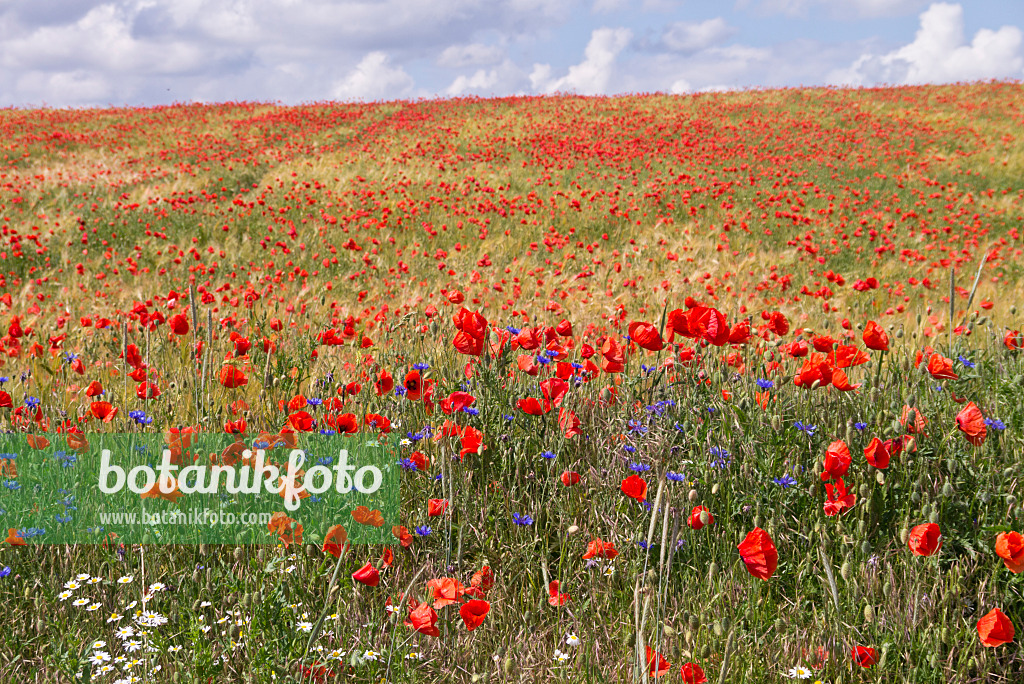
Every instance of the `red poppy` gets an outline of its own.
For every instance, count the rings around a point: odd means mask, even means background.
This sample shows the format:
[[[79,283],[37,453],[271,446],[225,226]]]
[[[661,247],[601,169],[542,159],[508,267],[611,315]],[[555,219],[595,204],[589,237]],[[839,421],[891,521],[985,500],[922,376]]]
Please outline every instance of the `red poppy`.
[[[428,517],[434,517],[442,515],[448,508],[448,499],[428,499]]]
[[[745,344],[750,340],[751,336],[750,322],[748,319],[744,319],[733,326],[730,330],[728,340],[729,344]]]
[[[843,440],[836,440],[830,444],[826,451],[823,467],[824,471],[820,477],[824,481],[842,477],[847,473],[852,460],[849,449]]]
[[[929,556],[933,555],[940,550],[942,544],[940,526],[935,523],[925,523],[916,526],[910,530],[908,541],[908,546],[915,555],[924,556]]]
[[[995,547],[995,551],[998,556],[1003,559],[1005,566],[1013,573],[1018,574],[1024,571],[1024,536],[1015,531],[1000,533],[997,537]]]
[[[559,410],[558,424],[567,440],[583,433],[580,429],[582,423],[574,412],[562,406]]]
[[[868,668],[877,663],[876,650],[871,647],[855,646],[852,651],[852,657],[853,661],[862,667]]]
[[[544,398],[544,405],[545,411],[560,407],[569,389],[568,383],[559,378],[548,378],[540,383],[541,392]]]
[[[186,335],[189,331],[189,324],[185,316],[179,313],[171,317],[168,322],[169,326],[174,334],[181,336]]]
[[[138,385],[136,389],[136,394],[139,399],[151,399],[160,396],[161,392],[156,384],[149,382],[143,382]]]
[[[387,417],[373,413],[367,413],[364,418],[364,424],[372,428],[377,429],[386,434],[390,432],[391,424]]]
[[[358,421],[355,415],[351,413],[345,413],[328,419],[328,424],[331,425],[333,419],[333,427],[339,434],[354,434],[358,432],[359,426]]]
[[[312,416],[307,411],[296,411],[288,416],[288,424],[295,430],[301,432],[308,432],[314,429],[315,422]]]
[[[635,498],[638,502],[642,502],[646,499],[647,486],[647,482],[634,473],[622,481],[621,486],[622,493],[631,498]]]
[[[952,369],[952,360],[938,353],[934,353],[928,361],[927,370],[935,379],[946,379],[955,380],[959,377]]]
[[[766,581],[774,575],[778,562],[778,552],[769,534],[761,528],[754,528],[746,537],[743,542],[738,545],[739,552],[750,574],[755,577]]]
[[[548,601],[551,606],[560,606],[564,605],[572,599],[569,593],[559,593],[559,580],[554,580],[549,583],[549,596]]]
[[[876,468],[884,470],[889,467],[891,456],[899,452],[899,442],[894,443],[891,439],[884,442],[875,436],[871,441],[864,449],[865,458],[870,465]]]
[[[681,673],[684,684],[704,684],[708,681],[704,672],[700,666],[694,663],[687,663],[682,666]]]
[[[101,420],[105,423],[111,422],[118,412],[118,409],[112,406],[109,402],[103,401],[93,401],[90,407],[90,411],[93,416]]]
[[[460,353],[474,356],[478,356],[482,353],[484,341],[487,330],[487,322],[479,312],[470,312],[463,307],[455,317],[454,322],[458,331],[453,340],[453,344]]]
[[[460,614],[467,629],[467,631],[471,631],[480,626],[483,622],[490,609],[490,604],[486,600],[478,599],[473,599],[463,604],[460,608]]]
[[[525,399],[519,399],[516,403],[516,407],[528,415],[539,416],[545,414],[539,401],[536,398],[530,397]]]
[[[560,477],[562,484],[567,487],[577,484],[580,480],[580,476],[576,471],[564,471]]]
[[[573,335],[573,331],[571,323],[563,318],[555,327],[557,333],[561,336],[566,337],[570,337]]]
[[[601,369],[607,373],[620,373],[624,371],[625,365],[625,354],[623,348],[614,337],[608,335],[602,345],[601,350],[602,359],[601,362]]]
[[[393,378],[386,369],[382,369],[378,375],[378,379],[374,382],[374,386],[377,396],[381,396],[391,392],[394,386]]]
[[[862,336],[865,346],[872,350],[881,351],[888,351],[889,347],[889,339],[885,330],[874,321],[869,321],[866,325]]]
[[[434,609],[439,609],[451,604],[459,602],[465,591],[464,587],[457,579],[449,577],[434,579],[427,582],[428,588],[432,589],[432,595],[434,600],[433,605]]]
[[[234,389],[248,384],[248,378],[242,370],[232,365],[226,365],[221,368],[218,378],[221,385],[229,389]]]
[[[145,381],[148,377],[147,371],[145,367],[139,367],[128,373],[128,377],[137,382]]]
[[[957,424],[959,429],[965,436],[968,442],[974,446],[979,446],[983,444],[986,438],[987,430],[982,413],[978,407],[971,401],[960,411],[956,417]]]
[[[393,550],[389,547],[385,547],[382,552],[381,557],[381,563],[383,567],[391,567],[394,561],[394,554]]]
[[[597,557],[611,559],[615,558],[618,554],[613,542],[604,542],[597,537],[589,543],[586,553],[581,557],[586,560]]]
[[[841,513],[846,510],[851,509],[855,505],[856,497],[852,492],[847,492],[844,480],[838,477],[834,485],[829,483],[825,484],[827,499],[824,505],[824,511],[827,516],[833,516]]]
[[[85,392],[86,396],[91,397],[102,395],[104,392],[102,385],[99,381],[92,381],[87,388]]]
[[[441,400],[440,405],[442,410],[445,414],[450,415],[455,412],[459,412],[470,406],[476,401],[475,397],[467,392],[461,391],[454,391],[445,399]]]
[[[646,644],[646,658],[649,669],[649,676],[652,678],[658,678],[668,673],[671,667],[669,662],[663,656]]]
[[[417,451],[410,454],[408,458],[415,465],[418,470],[422,471],[428,468],[430,463],[429,459],[421,452]]]
[[[399,541],[400,545],[404,548],[408,548],[413,543],[414,538],[404,526],[393,526],[391,532]]]
[[[136,369],[145,367],[141,354],[138,348],[135,344],[127,344],[124,355],[126,363]]]
[[[927,425],[928,421],[918,409],[905,405],[902,410],[900,421],[909,434],[922,434],[924,429]]]
[[[380,576],[378,570],[373,567],[372,563],[367,562],[364,566],[352,574],[352,579],[370,587],[377,587],[380,581]]]
[[[982,644],[987,647],[996,647],[1013,641],[1015,633],[1014,626],[1007,616],[998,608],[994,608],[977,622],[977,631]]]
[[[660,351],[664,348],[664,342],[658,330],[654,325],[644,322],[632,322],[628,328],[628,334],[631,340],[644,349],[655,352]]]
[[[428,603],[423,603],[411,608],[405,624],[416,631],[429,636],[437,637],[441,634],[436,626],[438,616]]]
[[[799,387],[805,387],[811,389],[817,381],[819,387],[831,385],[834,369],[824,354],[813,353],[804,361],[800,370],[794,379],[794,384]]]
[[[475,573],[471,579],[471,586],[479,589],[484,592],[488,591],[494,586],[494,577],[489,566],[483,566],[480,570]]]
[[[708,508],[702,505],[698,505],[693,508],[687,522],[688,525],[691,529],[698,530],[702,529],[706,524],[713,525],[715,521],[714,517],[710,512]],[[707,522],[706,523],[702,521],[702,513],[706,513]]]
[[[1018,330],[1008,330],[1004,337],[1003,342],[1006,349],[1013,351],[1024,349],[1024,333]]]
[[[403,384],[406,391],[407,398],[411,400],[419,400],[421,397],[421,389],[422,382],[420,372],[417,370],[413,370],[406,374]]]
[[[762,312],[762,318],[767,321],[767,326],[769,330],[779,336],[785,336],[789,330],[789,323],[785,315],[780,312],[777,311],[769,313]]]
[[[23,538],[19,536],[16,528],[9,528],[5,542],[13,546],[24,546],[28,544]]]
[[[0,389],[0,408],[11,408],[13,405],[12,399],[9,393]]]

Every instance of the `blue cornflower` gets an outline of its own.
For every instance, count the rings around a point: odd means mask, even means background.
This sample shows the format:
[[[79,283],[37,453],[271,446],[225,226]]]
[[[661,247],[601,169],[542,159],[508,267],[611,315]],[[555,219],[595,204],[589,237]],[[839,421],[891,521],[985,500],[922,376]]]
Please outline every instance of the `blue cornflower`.
[[[684,432],[684,428],[683,427],[680,423],[676,422],[674,425],[674,427],[678,432],[682,433]]]
[[[632,471],[638,473],[646,472],[650,470],[652,466],[645,464],[639,463],[635,463],[631,462],[628,467]]]
[[[559,352],[555,350],[547,349],[549,350],[545,350],[544,354],[548,357],[550,358],[554,358],[558,356]]]
[[[635,419],[630,419],[627,424],[629,431],[637,435],[641,435],[647,432],[648,428],[639,421]]]
[[[318,433],[327,436],[332,436],[337,434],[335,430],[329,429],[321,429]]]
[[[77,456],[74,454],[69,454],[63,451],[55,452],[55,456],[63,468],[72,468],[77,462]]]
[[[5,376],[0,376],[0,387],[2,387],[5,383],[9,381],[9,377]]]
[[[707,407],[708,412],[713,415],[718,410],[714,407],[711,406]]]
[[[998,419],[992,418],[984,418],[984,424],[988,427],[994,430],[1001,431],[1005,430],[1006,426],[1004,422]]]
[[[64,352],[63,357],[64,362],[69,364],[73,362],[78,359],[78,355],[72,352]]]
[[[325,466],[329,466],[333,465],[334,461],[334,456],[326,456],[319,459],[318,458],[317,465]]]
[[[683,474],[671,471],[666,474],[666,478],[671,481],[676,482],[685,482],[687,477]]]
[[[540,355],[536,357],[536,362],[541,365],[546,365],[550,363],[550,358],[544,355]]]
[[[805,433],[809,436],[813,436],[817,428],[815,425],[802,423],[801,421],[796,421],[793,426],[798,430]]]
[[[12,480],[5,480],[2,485],[7,489],[13,491],[17,491],[21,489],[21,484],[16,481]]]
[[[507,414],[503,414],[503,419],[510,422],[514,420],[514,416],[512,415]]]
[[[650,545],[644,540],[637,540],[637,542],[636,542],[640,548],[645,550],[649,549]]]
[[[786,474],[781,477],[772,479],[773,483],[780,485],[784,490],[797,484],[797,480],[788,474]]]
[[[55,518],[56,522],[61,524],[73,521],[72,520],[72,516],[70,514],[64,515],[59,514],[55,514]]]
[[[399,397],[407,395],[407,389],[401,385],[397,385],[394,389],[394,394]]]
[[[858,431],[862,431],[867,428],[867,424],[859,421],[854,423],[854,428],[858,430]]]
[[[423,438],[423,435],[420,433],[407,432],[406,435],[409,440],[413,443],[417,442]]]
[[[397,462],[403,470],[407,470],[416,471],[417,467],[415,463],[409,458],[404,458]]]
[[[420,370],[420,371],[429,369],[430,365],[422,362],[418,362],[413,365],[413,370]]]
[[[514,523],[521,526],[528,526],[533,524],[533,519],[530,515],[526,514],[513,513],[512,518]]]
[[[479,416],[479,409],[472,407],[466,406],[468,407],[463,407],[462,411],[472,416]]]
[[[577,362],[573,362],[569,365],[575,370],[581,370],[586,367],[584,365]]]
[[[29,396],[25,398],[24,403],[30,408],[34,408],[38,407],[41,402],[39,398],[33,396]]]
[[[515,327],[511,325],[510,325],[505,328],[509,333],[513,335],[517,335],[520,333],[520,329]]]
[[[9,566],[5,566],[2,568],[0,568],[0,578],[2,578],[6,577],[12,573],[11,569]]]
[[[540,454],[541,457],[549,460],[552,459],[556,458],[556,454],[554,452],[550,451],[545,451]]]
[[[726,449],[719,447],[711,447],[709,450],[710,455],[715,458],[713,465],[719,468],[724,468],[731,463],[730,454]]]
[[[322,405],[323,400],[319,398],[307,398],[306,402],[308,406],[316,407]]]
[[[631,445],[624,445],[623,448],[627,453],[634,453],[636,452],[636,448]]]
[[[415,528],[416,534],[420,536],[428,536],[432,533],[432,529],[429,526],[423,525]]]
[[[958,361],[965,367],[973,370],[976,366],[976,364],[962,355],[958,356]]]
[[[774,388],[774,382],[768,379],[757,379],[757,385],[763,390],[768,390]]]

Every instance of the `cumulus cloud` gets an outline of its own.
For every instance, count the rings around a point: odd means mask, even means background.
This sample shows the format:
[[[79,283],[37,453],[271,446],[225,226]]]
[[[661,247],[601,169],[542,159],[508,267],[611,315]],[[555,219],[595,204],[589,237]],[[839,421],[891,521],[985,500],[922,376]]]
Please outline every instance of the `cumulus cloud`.
[[[757,11],[768,14],[785,14],[791,16],[805,16],[814,6],[823,6],[836,15],[853,15],[863,17],[883,17],[904,15],[908,13],[915,12],[926,4],[928,0],[847,0],[843,3],[832,0],[761,0],[757,3],[750,0],[740,0],[738,6],[744,8],[754,6]]]
[[[527,92],[530,87],[530,80],[522,69],[510,60],[506,60],[494,68],[490,69],[479,69],[469,75],[464,74],[457,76],[451,84],[445,90],[445,94],[450,96],[473,95],[484,96],[510,94],[521,94]]]
[[[668,27],[662,37],[662,44],[670,50],[685,53],[694,53],[719,43],[735,34],[737,29],[731,27],[723,18],[719,17],[701,22],[677,22]]]
[[[475,43],[464,45],[451,45],[443,50],[437,60],[438,66],[449,68],[463,68],[469,66],[484,66],[491,65],[501,62],[505,52],[502,48],[498,46]]]
[[[834,71],[827,80],[835,84],[860,86],[880,83],[897,84],[945,83],[993,78],[1020,77],[1024,74],[1024,36],[1019,28],[1005,25],[997,30],[980,29],[968,45],[965,39],[963,8],[957,4],[935,3],[920,15],[920,27],[913,42],[896,50],[880,55],[868,52],[862,55],[847,68]]]
[[[411,76],[400,66],[393,66],[385,52],[375,51],[366,55],[349,75],[336,84],[332,90],[332,97],[343,100],[358,100],[369,101],[387,99],[396,99],[409,95],[414,84]]]
[[[564,91],[587,95],[606,93],[617,56],[626,48],[632,37],[632,31],[624,28],[601,28],[593,31],[584,53],[584,60],[580,63],[570,67],[566,76],[554,79],[552,68],[546,64],[536,64],[530,78],[534,89],[546,93],[551,93]]]

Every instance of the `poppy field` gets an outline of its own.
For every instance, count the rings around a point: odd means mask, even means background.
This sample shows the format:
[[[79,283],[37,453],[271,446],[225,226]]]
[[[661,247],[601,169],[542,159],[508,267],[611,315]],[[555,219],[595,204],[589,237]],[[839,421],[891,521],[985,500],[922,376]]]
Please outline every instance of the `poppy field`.
[[[0,523],[35,515],[39,523],[0,525],[0,682],[780,682],[1022,682],[1024,610],[1024,310],[1024,86],[993,82],[912,88],[774,90],[682,96],[535,97],[288,106],[254,103],[78,110],[0,110],[0,436],[28,446],[0,453]],[[89,524],[90,543],[54,543],[67,527],[86,526],[77,504],[96,497],[34,479],[39,457],[53,470],[87,469],[88,442],[99,434],[144,436],[162,442],[178,466],[248,464],[250,446],[274,453],[326,437],[386,450],[401,486],[397,514],[365,506],[328,520],[319,494],[301,490],[298,511],[269,495],[273,513],[237,543],[161,543],[159,524],[141,541]],[[170,491],[151,486],[138,496],[151,509],[173,513],[189,506],[183,476]],[[282,470],[281,484],[296,487],[306,471]],[[208,435],[230,445],[216,454],[202,450]],[[361,530],[384,535],[388,543],[359,543]]]

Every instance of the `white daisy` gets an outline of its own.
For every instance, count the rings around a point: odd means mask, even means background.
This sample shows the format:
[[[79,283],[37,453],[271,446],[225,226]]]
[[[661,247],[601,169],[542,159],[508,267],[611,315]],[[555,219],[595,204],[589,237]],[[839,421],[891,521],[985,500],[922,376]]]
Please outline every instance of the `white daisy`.
[[[69,580],[64,586],[65,589],[72,591],[78,589],[81,585],[79,581],[73,580]]]
[[[101,607],[101,603],[92,603],[87,607],[87,611],[92,612],[96,611],[97,610]]]
[[[168,652],[173,654],[178,652],[182,650],[183,647],[180,645],[173,645],[169,647],[168,648]]]
[[[567,645],[574,647],[580,645],[580,640],[578,636],[574,633],[569,633],[566,637],[565,641]]]
[[[296,626],[299,631],[308,633],[312,631],[313,623],[306,621],[299,621]]]
[[[109,653],[105,651],[97,650],[88,658],[88,661],[94,665],[100,665],[111,662],[111,657]]]
[[[85,598],[79,598],[74,601],[72,605],[78,607],[86,605],[89,603],[89,599]]]
[[[802,666],[797,666],[790,669],[788,675],[790,678],[801,679],[806,679],[811,678],[812,674],[810,670]]]
[[[563,663],[567,661],[570,656],[568,652],[563,652],[556,648],[555,650],[553,659],[559,663]]]
[[[66,590],[57,595],[60,601],[65,601],[73,595],[72,591]]]
[[[106,622],[109,623],[118,621],[124,618],[122,614],[115,613],[111,613],[111,615],[107,618]]]
[[[75,579],[79,581],[79,582],[83,582],[88,581],[91,577],[92,576],[88,573],[81,573],[77,575]]]
[[[132,582],[135,577],[131,575],[120,577],[117,581],[118,584],[124,585]]]

